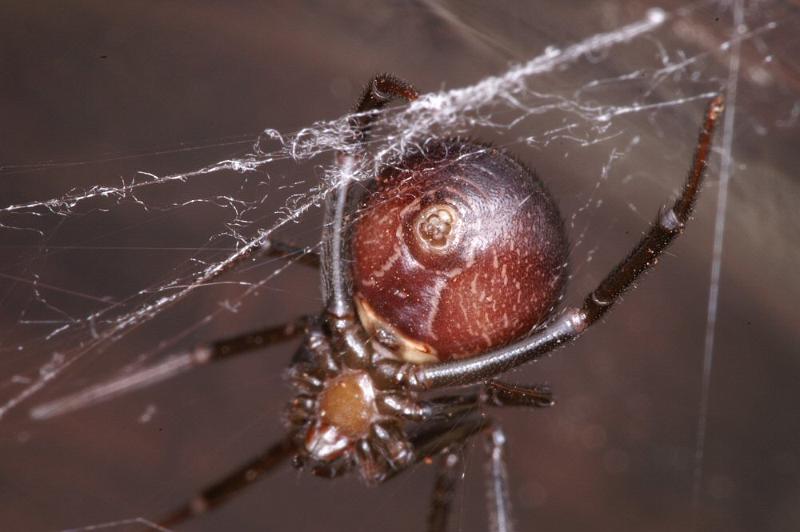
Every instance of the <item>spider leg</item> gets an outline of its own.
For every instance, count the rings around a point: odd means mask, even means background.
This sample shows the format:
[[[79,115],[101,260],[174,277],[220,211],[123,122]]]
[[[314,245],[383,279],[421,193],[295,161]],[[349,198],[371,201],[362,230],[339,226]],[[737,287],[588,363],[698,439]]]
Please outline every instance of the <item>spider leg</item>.
[[[508,482],[508,476],[505,460],[505,450],[506,438],[502,430],[496,424],[489,422],[485,428],[487,450],[489,457],[487,470],[489,481],[487,497],[489,521],[489,529],[493,532],[513,532]],[[432,498],[428,524],[428,532],[445,532],[453,494],[460,472],[459,465],[461,448],[454,448],[443,453],[437,460],[437,476]],[[503,398],[502,402],[488,402],[494,406],[542,406],[540,389],[535,388],[513,387],[513,393],[507,396],[498,396]],[[504,390],[512,385],[502,385],[502,387],[490,388]],[[480,400],[486,401],[486,393]]]
[[[307,266],[319,268],[320,264],[319,256],[316,252],[309,248],[301,248],[287,243],[272,239],[266,236],[262,236],[259,238],[250,242],[245,249],[222,267],[218,269],[202,280],[204,284],[211,282],[227,272],[234,270],[249,261],[262,256],[277,258],[285,258],[296,257],[296,261]]]
[[[168,379],[194,368],[238,354],[265,347],[291,339],[303,332],[308,322],[308,317],[303,317],[286,324],[271,327],[210,343],[196,346],[188,351],[170,356],[162,363],[139,370],[134,373],[115,378],[62,398],[36,406],[29,412],[33,419],[45,419],[64,414]],[[297,262],[312,267],[319,267],[319,257],[314,251],[263,237],[230,262],[204,279],[203,283],[208,283],[228,272],[237,268],[246,262],[260,256],[279,257],[297,257]]]
[[[359,99],[354,112],[358,114],[352,120],[352,125],[357,131],[356,142],[363,142],[367,140],[369,129],[377,116],[371,112],[382,108],[393,100],[400,99],[407,101],[413,101],[418,97],[418,93],[414,87],[406,81],[389,74],[379,74],[370,80]]]
[[[505,462],[505,448],[506,438],[502,430],[495,425],[488,431],[486,441],[489,458],[488,464],[489,486],[489,492],[487,497],[490,531],[495,532],[513,532],[513,523],[511,517],[511,513],[507,470]]]
[[[489,467],[490,486],[489,495],[490,529],[494,532],[512,532],[507,475],[504,459],[505,437],[500,429],[480,410],[483,405],[498,407],[516,406],[535,407],[549,406],[553,404],[551,391],[545,386],[528,387],[491,381],[486,383],[482,393],[442,396],[429,401],[416,402],[416,408],[409,402],[397,400],[396,396],[386,395],[392,399],[381,403],[387,412],[409,420],[421,423],[417,433],[410,437],[414,454],[413,459],[387,474],[384,480],[394,477],[412,464],[437,455],[437,475],[431,499],[428,521],[428,532],[442,532],[446,530],[452,498],[459,476],[459,455],[465,442],[474,435],[486,431],[488,448],[490,456]]]
[[[501,429],[476,409],[470,414],[454,420],[438,423],[413,439],[417,461],[439,454],[437,461],[437,476],[432,494],[428,519],[428,532],[445,532],[448,523],[452,499],[458,481],[460,477],[459,454],[466,440],[482,431],[486,432],[489,460],[488,464],[489,486],[487,501],[489,508],[489,529],[493,532],[513,532],[508,485],[508,477],[504,459],[505,445],[505,437]]]
[[[349,268],[342,267],[348,254],[343,247],[344,219],[349,209],[348,200],[348,191],[355,161],[352,154],[340,153],[339,162],[342,180],[335,192],[326,198],[323,236],[321,254],[322,267],[321,271],[323,298],[326,303],[326,308],[334,317],[341,318],[353,315],[352,307],[351,284]],[[411,84],[388,74],[383,74],[374,77],[368,84],[355,109],[356,114],[351,120],[351,124],[355,131],[354,145],[358,146],[367,140],[369,129],[376,117],[372,111],[377,111],[395,99],[413,100],[417,98],[418,94]]]
[[[568,309],[557,319],[540,331],[520,341],[477,357],[450,362],[423,366],[404,364],[390,368],[377,368],[384,373],[381,378],[393,380],[396,385],[402,385],[415,390],[424,390],[446,386],[465,385],[484,381],[545,354],[575,339],[607,312],[620,297],[640,276],[654,265],[662,252],[683,230],[690,215],[705,174],[712,145],[713,131],[723,110],[723,99],[720,95],[709,103],[694,155],[693,163],[681,194],[671,208],[663,210],[647,232],[626,258],[617,265],[585,299],[581,307]]]
[[[461,455],[463,448],[459,446],[438,456],[436,460],[436,479],[432,493],[427,521],[427,532],[446,532],[456,487],[463,473]]]
[[[187,351],[172,355],[162,362],[84,389],[73,394],[34,407],[29,413],[33,419],[45,419],[60,415],[134,391],[174,377],[195,368],[255,350],[262,349],[290,340],[304,333],[311,319],[305,316],[288,323],[269,327],[209,343],[198,345]]]
[[[295,258],[296,262],[311,267],[316,268],[320,268],[320,261],[319,254],[313,249],[296,246],[280,241],[269,239],[267,247],[265,251],[266,255],[270,257],[281,258]]]
[[[287,437],[268,448],[265,452],[238,468],[234,471],[208,487],[190,501],[175,510],[158,521],[159,525],[167,528],[171,528],[199,515],[207,512],[221,505],[236,495],[242,490],[273,470],[291,456],[295,448],[291,437]]]
[[[494,407],[516,406],[542,408],[550,407],[555,404],[552,391],[547,385],[524,386],[515,384],[506,383],[495,380],[491,380],[484,385],[483,402]]]
[[[464,415],[483,405],[494,407],[527,407],[542,408],[555,405],[551,389],[546,385],[525,386],[492,380],[484,383],[480,393],[446,395],[423,401],[410,398],[401,393],[385,392],[380,393],[377,398],[379,410],[384,414],[416,422],[424,422],[440,419],[446,419]]]
[[[337,154],[341,180],[335,190],[326,197],[321,253],[321,286],[325,308],[332,318],[333,329],[342,339],[345,349],[351,354],[350,359],[354,367],[362,366],[368,362],[365,331],[359,326],[353,327],[355,314],[352,303],[352,281],[349,266],[349,255],[345,241],[344,223],[346,214],[351,211],[351,199],[348,194],[356,163],[356,155],[349,150]],[[388,74],[383,74],[374,77],[367,86],[358,103],[351,124],[355,132],[352,144],[357,148],[367,140],[369,129],[377,116],[370,111],[377,111],[395,99],[414,100],[419,96],[411,84]]]
[[[476,410],[469,415],[464,416],[458,419],[432,423],[428,426],[423,427],[412,439],[416,461],[420,461],[438,454],[456,444],[460,444],[472,436],[480,432],[489,426],[491,420]]]

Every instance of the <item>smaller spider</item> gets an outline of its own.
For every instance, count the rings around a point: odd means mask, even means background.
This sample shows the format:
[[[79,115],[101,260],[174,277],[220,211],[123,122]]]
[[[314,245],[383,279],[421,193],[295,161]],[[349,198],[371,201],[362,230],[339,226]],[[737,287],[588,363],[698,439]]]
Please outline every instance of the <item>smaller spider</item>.
[[[511,531],[501,428],[482,412],[484,406],[552,406],[551,390],[543,386],[516,386],[494,380],[497,376],[572,341],[600,319],[681,232],[689,218],[705,172],[714,129],[723,108],[722,96],[709,102],[688,178],[673,207],[662,210],[643,238],[579,305],[553,316],[566,284],[567,240],[557,206],[538,176],[505,152],[485,144],[459,139],[431,139],[380,171],[363,195],[352,191],[347,176],[357,157],[366,157],[363,148],[378,110],[394,99],[414,100],[418,94],[410,84],[388,75],[375,76],[360,99],[353,117],[353,149],[337,156],[344,180],[326,199],[326,219],[320,256],[266,239],[241,257],[241,262],[257,253],[284,256],[300,253],[305,262],[320,267],[324,309],[320,315],[198,347],[157,366],[100,385],[34,410],[34,417],[47,417],[169,377],[186,369],[284,341],[305,333],[305,339],[292,360],[286,375],[296,392],[286,411],[287,437],[158,522],[169,528],[219,505],[287,459],[319,476],[334,478],[354,470],[367,485],[379,485],[423,459],[437,457],[438,473],[428,518],[428,531],[444,532],[457,475],[460,449],[469,438],[484,432],[490,451],[490,513],[492,530]],[[474,391],[431,397],[424,392],[474,385]]]

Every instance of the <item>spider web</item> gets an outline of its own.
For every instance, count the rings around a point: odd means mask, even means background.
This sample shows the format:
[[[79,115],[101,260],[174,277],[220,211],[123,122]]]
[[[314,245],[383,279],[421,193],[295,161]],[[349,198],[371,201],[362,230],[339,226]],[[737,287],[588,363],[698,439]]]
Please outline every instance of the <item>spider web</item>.
[[[338,170],[331,162],[336,152],[349,149],[349,116],[343,116],[294,130],[267,129],[257,136],[238,136],[140,154],[124,153],[78,161],[7,164],[0,171],[7,177],[35,175],[50,183],[54,176],[68,176],[66,189],[42,195],[36,187],[11,187],[0,210],[0,234],[15,255],[3,272],[6,321],[1,330],[5,381],[0,385],[0,423],[27,416],[28,407],[84,388],[117,373],[133,370],[200,340],[221,336],[207,333],[240,321],[263,325],[264,314],[253,310],[263,298],[278,295],[285,277],[295,275],[296,261],[259,260],[233,273],[227,267],[266,238],[286,238],[313,251],[319,246],[319,202],[339,183]],[[355,173],[363,181],[417,143],[434,136],[472,136],[490,140],[525,159],[538,157],[536,168],[559,199],[572,238],[570,300],[583,295],[626,252],[663,203],[675,193],[685,172],[704,103],[719,92],[726,92],[729,106],[717,146],[719,165],[713,164],[719,186],[704,193],[706,204],[717,191],[717,210],[697,213],[714,234],[698,246],[709,252],[711,273],[701,283],[711,294],[695,294],[694,305],[708,305],[701,336],[706,345],[694,351],[702,369],[691,475],[695,516],[703,498],[705,447],[722,270],[729,181],[737,166],[733,141],[739,124],[738,79],[744,74],[753,86],[781,85],[772,63],[773,35],[781,32],[788,9],[769,2],[737,3],[716,8],[711,4],[690,4],[668,9],[653,8],[606,31],[592,33],[563,44],[546,46],[540,54],[461,87],[424,94],[418,101],[381,112],[368,146],[371,155]],[[120,268],[143,268],[133,283],[116,283],[68,273],[76,256],[104,273],[102,252],[112,251],[115,241],[126,252],[186,252],[165,266],[152,257],[131,261],[124,255],[110,261]],[[463,38],[494,53],[503,48],[497,35],[481,32],[448,9],[432,10]],[[797,104],[774,110],[778,119],[746,118],[745,128],[796,129]],[[248,150],[185,169],[180,157],[192,152],[239,151],[244,144]],[[151,235],[178,223],[175,234],[190,243],[183,249]],[[609,451],[602,457],[608,470],[629,468],[630,458]],[[137,419],[148,424],[163,403],[153,400]],[[127,172],[117,179],[101,169],[106,163],[122,163]],[[132,172],[130,164],[164,155],[172,158]],[[714,31],[697,22],[706,15],[727,21]],[[23,423],[15,438],[26,443],[37,430]],[[566,424],[578,422],[585,413],[565,412]],[[727,484],[715,476],[710,489],[725,492]],[[306,296],[304,311],[314,311],[320,303]],[[631,320],[650,321],[643,311],[635,311]],[[592,441],[609,437],[595,430],[595,436],[578,436]],[[109,226],[84,239],[84,230]],[[543,489],[534,483],[525,488],[535,494]],[[143,246],[131,246],[144,233]]]

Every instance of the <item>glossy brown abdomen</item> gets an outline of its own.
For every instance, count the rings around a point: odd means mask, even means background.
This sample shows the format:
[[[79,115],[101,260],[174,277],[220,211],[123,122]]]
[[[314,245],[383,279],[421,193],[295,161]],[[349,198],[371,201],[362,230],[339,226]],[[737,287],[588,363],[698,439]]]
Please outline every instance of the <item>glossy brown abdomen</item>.
[[[354,294],[367,330],[411,342],[432,356],[405,357],[416,361],[466,358],[512,341],[546,319],[561,296],[566,280],[567,242],[558,208],[537,176],[503,151],[483,145],[454,140],[434,142],[406,157],[401,163],[383,170],[376,179],[373,189],[364,201],[352,230]]]

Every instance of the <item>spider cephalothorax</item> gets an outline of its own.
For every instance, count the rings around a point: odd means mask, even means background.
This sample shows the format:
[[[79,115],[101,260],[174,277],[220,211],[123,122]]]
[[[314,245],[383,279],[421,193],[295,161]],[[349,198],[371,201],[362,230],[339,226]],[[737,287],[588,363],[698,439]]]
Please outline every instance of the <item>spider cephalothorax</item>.
[[[294,460],[296,467],[309,467],[317,476],[334,477],[357,468],[362,479],[369,484],[376,484],[384,480],[389,472],[405,467],[415,459],[412,449],[387,404],[393,400],[395,394],[379,390],[367,371],[347,367],[347,362],[334,355],[320,322],[310,324],[306,342],[301,346],[287,375],[297,393],[287,409],[287,421],[292,432],[297,450]]]

